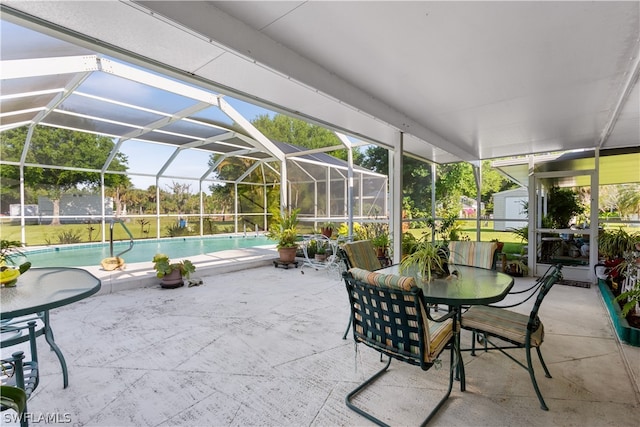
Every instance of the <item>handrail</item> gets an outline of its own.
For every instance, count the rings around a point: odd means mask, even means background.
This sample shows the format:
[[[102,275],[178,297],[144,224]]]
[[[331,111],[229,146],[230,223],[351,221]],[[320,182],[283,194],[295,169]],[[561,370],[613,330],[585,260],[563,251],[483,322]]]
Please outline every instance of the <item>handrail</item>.
[[[120,219],[114,220],[113,218],[110,223],[110,255],[112,258],[114,257],[113,252],[113,228],[116,221],[121,224],[124,229],[130,238],[130,243],[129,248],[117,254],[116,257],[120,257],[123,254],[129,251],[133,248],[134,244],[134,239],[131,233],[124,223],[124,221]]]

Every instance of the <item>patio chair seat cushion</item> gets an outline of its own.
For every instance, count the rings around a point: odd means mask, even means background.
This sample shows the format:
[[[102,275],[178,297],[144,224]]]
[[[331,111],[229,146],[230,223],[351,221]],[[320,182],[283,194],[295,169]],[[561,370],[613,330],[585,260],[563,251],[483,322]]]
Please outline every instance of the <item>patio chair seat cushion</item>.
[[[526,342],[527,327],[530,316],[518,313],[502,308],[482,306],[472,306],[463,314],[461,326],[466,329],[475,329],[479,331],[483,331],[491,335],[507,339],[507,340],[524,346]],[[530,343],[531,347],[538,347],[542,344],[544,336],[544,327],[541,321],[536,317],[536,323],[531,334]]]
[[[342,246],[345,251],[349,261],[350,267],[356,267],[371,271],[381,269],[382,265],[380,261],[377,257],[376,252],[370,240],[362,240],[346,243]]]

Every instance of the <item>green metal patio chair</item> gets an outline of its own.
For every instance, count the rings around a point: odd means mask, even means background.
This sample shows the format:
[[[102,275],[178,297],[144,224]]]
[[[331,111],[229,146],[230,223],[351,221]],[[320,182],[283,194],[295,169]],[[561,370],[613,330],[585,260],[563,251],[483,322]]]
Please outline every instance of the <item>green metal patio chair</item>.
[[[374,271],[383,268],[382,264],[378,258],[372,243],[370,240],[358,240],[344,243],[339,249],[341,252],[341,258],[343,259],[346,266],[346,270],[353,268],[359,268],[370,271]],[[351,327],[351,319],[349,319],[348,325],[342,338],[346,340],[349,331]]]
[[[20,416],[20,423],[21,427],[28,427],[28,418],[24,415],[27,411],[27,400],[36,389],[39,381],[38,368],[37,361],[33,360],[29,361],[24,361],[25,357],[24,352],[18,351],[12,354],[10,358],[0,360],[1,366],[0,380],[2,387],[2,401],[1,410],[12,409],[16,410]],[[16,389],[23,391],[17,391]]]
[[[16,351],[9,357],[0,361],[1,370],[0,375],[0,382],[3,388],[3,399],[6,391],[8,398],[17,399],[16,404],[20,407],[22,397],[20,392],[16,392],[13,388],[18,388],[24,392],[25,399],[22,411],[18,411],[20,416],[20,425],[24,427],[28,426],[28,421],[23,414],[27,411],[26,401],[36,389],[39,383],[38,359],[36,337],[42,333],[42,322],[37,318],[25,318],[11,319],[5,322],[0,329],[2,338],[0,347],[5,348],[29,341],[31,360],[25,361],[24,351]],[[4,399],[1,407],[3,411],[10,408],[15,409],[8,400],[6,405]]]
[[[393,358],[417,366],[426,371],[436,364],[440,355],[446,348],[450,348],[449,379],[448,390],[421,425],[427,424],[442,406],[451,393],[453,381],[453,362],[454,358],[452,321],[453,311],[438,319],[432,319],[423,300],[422,290],[416,286],[414,278],[394,275],[388,275],[355,268],[343,274],[349,298],[355,343],[362,343],[379,352],[389,358],[386,365],[347,395],[346,403],[349,408],[379,425],[386,426],[387,424],[354,404],[353,399],[387,371]],[[396,395],[399,400],[403,397]]]
[[[472,306],[466,312],[462,314],[461,327],[472,331],[472,345],[470,350],[472,356],[475,356],[475,347],[476,341],[484,345],[485,352],[489,350],[498,350],[519,365],[528,371],[535,391],[543,410],[549,410],[537,385],[531,355],[531,349],[535,348],[547,379],[551,377],[540,350],[544,337],[544,326],[538,315],[542,302],[554,284],[562,278],[561,270],[563,266],[559,264],[549,268],[545,274],[530,287],[524,290],[510,293],[511,296],[519,294],[523,296],[517,303],[499,306]],[[532,298],[536,296],[533,307],[528,315],[515,312],[507,309],[520,305]],[[504,350],[510,349],[525,349],[527,364],[526,366]],[[499,341],[493,340],[489,337],[496,337]]]

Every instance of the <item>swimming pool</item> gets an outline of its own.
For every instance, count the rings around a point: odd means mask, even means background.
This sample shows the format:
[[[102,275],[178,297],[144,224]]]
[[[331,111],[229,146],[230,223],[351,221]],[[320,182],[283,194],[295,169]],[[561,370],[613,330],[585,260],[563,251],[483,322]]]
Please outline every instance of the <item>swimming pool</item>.
[[[234,236],[170,238],[147,240],[136,240],[132,250],[122,255],[126,263],[150,262],[156,253],[165,253],[172,259],[192,256],[225,250],[270,245],[274,246],[275,242],[261,235],[257,236],[232,235]],[[71,267],[98,266],[103,259],[110,256],[109,243],[96,243],[64,246],[23,251],[33,267]],[[113,248],[114,256],[129,247],[129,242],[114,242]],[[16,259],[16,264],[20,264],[24,260]]]

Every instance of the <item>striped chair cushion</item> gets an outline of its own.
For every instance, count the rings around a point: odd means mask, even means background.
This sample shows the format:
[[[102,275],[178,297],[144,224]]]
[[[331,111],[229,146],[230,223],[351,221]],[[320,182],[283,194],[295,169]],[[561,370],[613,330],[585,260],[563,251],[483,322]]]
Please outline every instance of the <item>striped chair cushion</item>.
[[[382,268],[381,262],[377,257],[376,252],[370,240],[362,240],[360,241],[348,242],[343,245],[343,248],[347,255],[351,267],[360,268],[371,271]]]
[[[501,337],[524,346],[525,344],[529,315],[525,315],[501,308],[482,306],[472,306],[462,317],[461,326],[466,329],[474,329]],[[544,336],[544,328],[542,322],[538,321],[538,325],[535,331],[531,332],[530,346],[537,347],[542,344]]]
[[[450,258],[449,262],[453,264],[474,266],[489,269],[495,268],[495,262],[494,258],[497,250],[497,242],[484,242],[462,241],[449,241]]]
[[[416,285],[415,279],[412,277],[389,274],[378,273],[359,268],[353,268],[348,270],[355,279],[366,283],[380,287],[384,287],[409,291]]]

